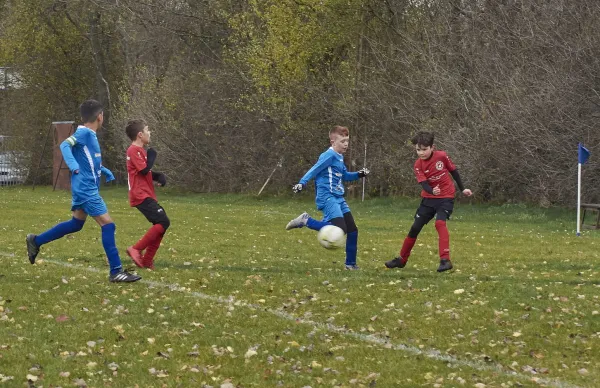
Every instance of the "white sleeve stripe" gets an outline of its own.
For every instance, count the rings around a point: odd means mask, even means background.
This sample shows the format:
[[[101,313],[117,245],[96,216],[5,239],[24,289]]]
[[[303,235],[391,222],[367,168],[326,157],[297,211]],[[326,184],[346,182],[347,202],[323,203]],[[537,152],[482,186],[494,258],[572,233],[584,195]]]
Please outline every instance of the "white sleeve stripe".
[[[73,146],[76,144],[76,138],[73,136],[71,136],[67,138],[66,141]]]

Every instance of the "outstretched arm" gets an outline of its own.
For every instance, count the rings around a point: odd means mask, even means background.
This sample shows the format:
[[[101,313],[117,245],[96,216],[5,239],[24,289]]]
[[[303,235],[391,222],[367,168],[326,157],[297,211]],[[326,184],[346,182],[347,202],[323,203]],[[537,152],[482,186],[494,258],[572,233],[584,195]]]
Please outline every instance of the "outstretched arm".
[[[331,154],[325,154],[325,156],[320,157],[316,164],[300,179],[299,184],[302,184],[304,186],[320,172],[327,167],[331,166],[333,155]]]
[[[344,172],[342,177],[343,181],[352,181],[360,179],[359,172],[348,172],[345,167],[344,170]]]
[[[369,169],[365,167],[355,172],[348,172],[344,167],[344,171],[343,180],[346,181],[353,181],[358,179],[363,178],[369,175],[370,171]]]
[[[459,189],[463,194],[467,196],[471,196],[473,192],[469,189],[465,188],[459,173],[457,169],[452,170],[450,173],[457,184],[457,185]]]

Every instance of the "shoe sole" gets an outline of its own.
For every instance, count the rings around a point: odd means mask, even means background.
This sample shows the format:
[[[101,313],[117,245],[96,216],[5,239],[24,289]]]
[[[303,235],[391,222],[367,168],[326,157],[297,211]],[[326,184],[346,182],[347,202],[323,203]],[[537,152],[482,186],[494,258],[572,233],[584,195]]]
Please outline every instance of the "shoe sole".
[[[142,279],[141,276],[137,275],[134,276],[136,276],[135,278],[127,276],[126,278],[122,279],[118,279],[109,277],[109,282],[114,283],[127,283],[134,282],[138,281]],[[133,274],[128,274],[131,275]]]
[[[33,236],[33,239],[35,239],[35,235],[30,234],[26,236],[26,241],[28,256],[28,258],[31,264],[35,264],[35,261],[39,252],[39,247],[35,246],[34,242],[30,240],[29,236]],[[37,251],[33,257],[32,259],[32,256],[30,248],[38,249],[37,250]]]
[[[133,280],[114,280],[110,279],[108,280],[112,283],[130,283],[135,282],[141,280],[141,277],[138,278]]]
[[[399,268],[403,268],[406,266],[404,265],[400,265],[392,264],[388,265],[387,261],[385,264],[386,268],[391,269]]]
[[[449,268],[439,269],[438,267],[437,272],[440,273],[445,272],[453,269],[453,268],[452,264]]]

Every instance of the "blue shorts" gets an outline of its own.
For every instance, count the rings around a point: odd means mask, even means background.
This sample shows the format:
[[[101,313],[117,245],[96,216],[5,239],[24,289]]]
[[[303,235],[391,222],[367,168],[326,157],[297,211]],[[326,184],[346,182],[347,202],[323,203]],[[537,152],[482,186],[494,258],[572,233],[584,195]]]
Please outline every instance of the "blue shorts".
[[[71,210],[71,211],[80,210],[80,209],[90,216],[95,217],[102,215],[108,212],[106,205],[102,198],[98,195],[92,197],[85,202],[80,204],[73,204]]]
[[[350,209],[345,200],[344,197],[339,197],[332,196],[322,199],[317,199],[317,209],[323,212],[323,221],[329,221],[335,218],[341,218],[346,213],[350,212]]]

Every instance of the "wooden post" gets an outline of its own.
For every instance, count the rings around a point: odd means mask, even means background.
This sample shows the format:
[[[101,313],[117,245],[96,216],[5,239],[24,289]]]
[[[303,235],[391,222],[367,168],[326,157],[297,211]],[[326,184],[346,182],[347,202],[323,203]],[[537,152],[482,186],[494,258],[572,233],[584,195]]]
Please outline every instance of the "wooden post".
[[[71,121],[52,122],[53,132],[53,189],[70,190],[71,186],[70,179],[70,173],[68,168],[64,162],[62,154],[60,150],[60,144],[74,132],[74,122]]]

